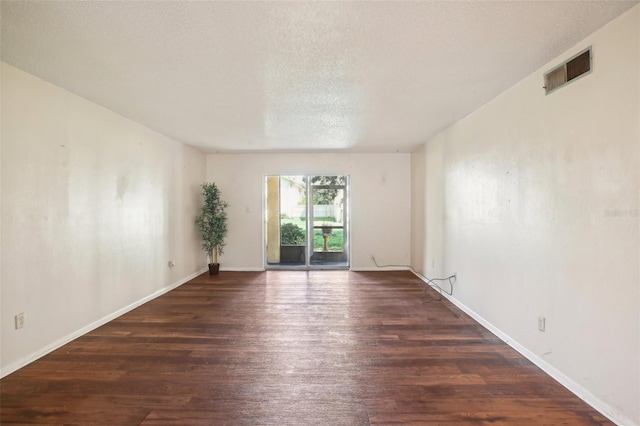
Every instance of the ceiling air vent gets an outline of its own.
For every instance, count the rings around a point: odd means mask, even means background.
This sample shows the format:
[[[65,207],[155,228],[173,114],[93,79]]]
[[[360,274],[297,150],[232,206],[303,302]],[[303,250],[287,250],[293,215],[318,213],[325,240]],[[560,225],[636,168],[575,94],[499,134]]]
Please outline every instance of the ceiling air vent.
[[[576,79],[581,76],[589,74],[592,70],[592,48],[591,46],[566,62],[556,67],[550,71],[544,74],[545,84],[544,88],[546,95]]]

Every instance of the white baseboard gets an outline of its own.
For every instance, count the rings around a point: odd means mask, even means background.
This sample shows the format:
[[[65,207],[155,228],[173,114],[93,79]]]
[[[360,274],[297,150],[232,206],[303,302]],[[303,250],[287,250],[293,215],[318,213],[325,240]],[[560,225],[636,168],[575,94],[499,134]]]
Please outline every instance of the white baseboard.
[[[350,270],[356,272],[371,272],[378,271],[376,272],[385,271],[401,271],[410,270],[410,268],[409,267],[401,266],[395,267],[397,266],[389,267],[379,267],[373,266],[375,267],[351,267]]]
[[[554,379],[589,405],[605,416],[610,420],[620,426],[639,426],[610,405],[596,397],[588,390],[551,365],[534,353],[502,331],[454,297],[442,292],[442,295],[480,324],[496,336],[537,366]],[[414,274],[423,281],[426,281],[412,270]]]
[[[220,271],[237,272],[263,272],[266,270],[263,268],[243,267],[230,267],[226,268],[221,266]]]
[[[0,370],[0,378],[7,376],[25,366],[83,335],[132,310],[176,288],[207,271],[207,267],[196,272],[139,300],[108,315],[34,352],[8,365]]]

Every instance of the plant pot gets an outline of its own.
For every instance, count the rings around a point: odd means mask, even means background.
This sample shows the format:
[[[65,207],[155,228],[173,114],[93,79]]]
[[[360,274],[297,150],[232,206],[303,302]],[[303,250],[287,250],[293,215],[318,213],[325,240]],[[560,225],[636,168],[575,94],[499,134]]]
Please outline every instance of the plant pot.
[[[301,245],[280,245],[280,263],[289,263],[304,264],[306,260],[305,257],[305,246]]]
[[[218,263],[214,264],[210,263],[211,264],[208,264],[209,271],[209,275],[218,275],[219,271],[220,264]]]

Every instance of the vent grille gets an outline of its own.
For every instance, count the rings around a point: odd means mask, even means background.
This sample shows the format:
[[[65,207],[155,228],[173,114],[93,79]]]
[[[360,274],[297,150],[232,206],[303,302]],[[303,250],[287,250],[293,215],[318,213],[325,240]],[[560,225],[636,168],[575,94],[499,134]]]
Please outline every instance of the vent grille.
[[[581,76],[589,74],[592,70],[592,48],[591,46],[566,62],[556,67],[544,75],[545,83],[545,93],[548,94],[563,86]]]

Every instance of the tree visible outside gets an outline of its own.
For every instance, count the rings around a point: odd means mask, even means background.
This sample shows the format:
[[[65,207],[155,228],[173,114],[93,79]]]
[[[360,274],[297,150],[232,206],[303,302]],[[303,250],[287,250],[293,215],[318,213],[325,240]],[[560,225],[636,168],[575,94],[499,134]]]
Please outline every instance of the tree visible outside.
[[[314,196],[313,203],[316,205],[329,205],[333,204],[340,190],[338,189],[323,189],[314,191]],[[346,176],[315,176],[311,178],[311,185],[328,186],[346,185]]]

